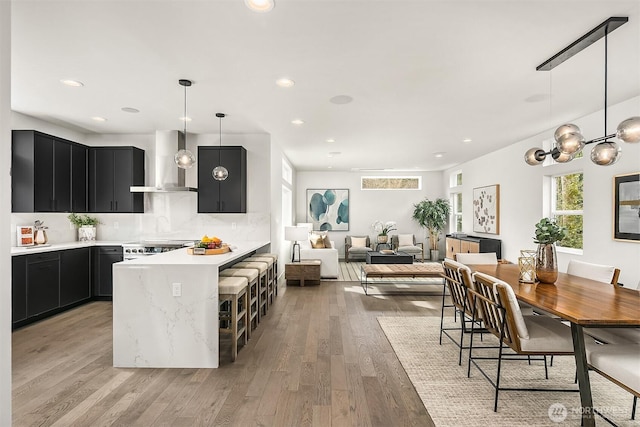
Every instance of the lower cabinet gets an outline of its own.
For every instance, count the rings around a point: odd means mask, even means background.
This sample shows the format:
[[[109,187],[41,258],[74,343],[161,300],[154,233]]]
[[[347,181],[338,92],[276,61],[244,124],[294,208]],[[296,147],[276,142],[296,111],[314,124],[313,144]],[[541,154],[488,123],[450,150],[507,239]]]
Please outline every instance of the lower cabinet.
[[[83,248],[60,251],[60,306],[63,307],[91,298],[91,247]]]
[[[91,300],[92,273],[92,247],[81,248],[15,256],[12,257],[12,324],[14,328],[19,327],[50,316],[87,301]],[[120,261],[121,259],[121,247],[114,247],[120,249]],[[111,285],[109,280],[109,290]]]
[[[12,323],[20,322],[27,318],[27,261],[27,256],[12,256]]]
[[[27,255],[26,287],[27,303],[27,317],[32,317],[50,311],[59,307],[59,256],[58,252],[52,252],[48,253]]]
[[[501,259],[501,240],[498,239],[484,238],[473,236],[458,237],[448,236],[446,238],[446,258],[455,259],[455,254],[460,253],[480,253],[495,252],[498,259]]]
[[[123,260],[123,251],[122,246],[101,246],[99,247],[94,247],[93,260],[93,294],[96,299],[106,300],[110,300],[112,296],[113,282],[112,265]]]

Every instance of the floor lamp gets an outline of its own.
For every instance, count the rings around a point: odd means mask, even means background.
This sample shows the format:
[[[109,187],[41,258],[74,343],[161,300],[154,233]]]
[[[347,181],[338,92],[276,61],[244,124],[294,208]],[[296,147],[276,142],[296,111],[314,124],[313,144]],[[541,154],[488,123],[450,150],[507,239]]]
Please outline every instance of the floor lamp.
[[[285,240],[294,242],[292,249],[292,262],[300,262],[300,246],[298,242],[304,240],[308,238],[308,231],[307,227],[286,226],[285,229]],[[296,258],[296,247],[297,249],[297,261]]]

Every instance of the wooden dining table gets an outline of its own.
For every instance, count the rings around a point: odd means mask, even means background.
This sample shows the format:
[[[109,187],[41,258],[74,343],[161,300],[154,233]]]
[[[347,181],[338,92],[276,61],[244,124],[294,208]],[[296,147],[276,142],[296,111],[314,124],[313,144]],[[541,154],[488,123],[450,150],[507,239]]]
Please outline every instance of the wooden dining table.
[[[509,284],[513,289],[517,299],[534,307],[557,316],[570,322],[582,410],[583,427],[595,426],[595,422],[584,340],[583,328],[594,327],[640,327],[640,295],[639,291],[563,273],[559,273],[556,282],[552,284],[540,283],[519,283],[519,267],[515,264],[498,264],[496,265],[469,265],[472,271],[484,273],[495,277]]]

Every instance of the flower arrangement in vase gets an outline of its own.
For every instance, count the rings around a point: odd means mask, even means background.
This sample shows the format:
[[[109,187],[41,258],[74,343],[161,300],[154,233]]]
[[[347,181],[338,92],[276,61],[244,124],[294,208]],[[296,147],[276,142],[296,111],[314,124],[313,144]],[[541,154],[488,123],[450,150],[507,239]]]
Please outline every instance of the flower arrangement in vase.
[[[378,233],[377,239],[378,243],[387,243],[388,239],[388,233],[392,231],[396,230],[396,223],[392,221],[388,221],[384,223],[380,221],[375,221],[371,226],[374,231]]]

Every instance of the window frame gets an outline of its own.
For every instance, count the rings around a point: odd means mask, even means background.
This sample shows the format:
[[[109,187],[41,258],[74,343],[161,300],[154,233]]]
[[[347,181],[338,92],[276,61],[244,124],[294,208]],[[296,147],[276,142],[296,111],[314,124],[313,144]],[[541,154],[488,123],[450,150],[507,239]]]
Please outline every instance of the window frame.
[[[565,210],[557,208],[557,190],[556,180],[557,178],[571,175],[582,175],[584,180],[584,172],[582,171],[573,171],[569,172],[555,174],[550,176],[550,202],[549,206],[550,210],[550,217],[555,218],[562,216],[569,216],[573,215],[582,217],[582,224],[584,224],[584,188],[582,190],[582,201],[583,205],[581,210],[571,209]],[[560,252],[572,254],[583,254],[584,246],[584,239],[581,248],[572,248],[560,245],[560,241],[556,243],[556,249]]]

